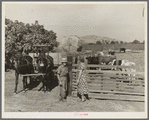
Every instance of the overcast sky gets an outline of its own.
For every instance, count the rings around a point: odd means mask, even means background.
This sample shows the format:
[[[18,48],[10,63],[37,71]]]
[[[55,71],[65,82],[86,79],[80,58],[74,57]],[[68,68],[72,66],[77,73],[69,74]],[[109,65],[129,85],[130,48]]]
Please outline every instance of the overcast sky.
[[[55,4],[50,2],[45,4],[37,3],[26,3],[28,4],[22,3],[17,4],[15,3],[11,4],[9,3],[5,4],[5,17],[10,19],[14,21],[15,20],[19,20],[20,22],[29,23],[34,23],[36,19],[37,20],[39,21],[39,24],[43,24],[45,29],[52,30],[57,33],[58,39],[59,40],[63,38],[63,36],[75,35],[80,36],[91,35],[95,35],[104,37],[108,37],[112,38],[129,42],[130,41],[134,41],[132,40],[137,39],[141,41],[145,39],[145,21],[146,17],[143,17],[143,12],[143,8],[147,9],[145,5],[145,2],[137,3],[133,2],[133,4],[129,2],[125,3],[118,3],[118,1],[115,5],[114,2],[108,3],[109,2],[103,3],[99,2],[93,3],[80,3],[75,4],[71,2],[71,3],[64,4],[60,3]],[[144,12],[145,15],[147,13],[145,12]]]

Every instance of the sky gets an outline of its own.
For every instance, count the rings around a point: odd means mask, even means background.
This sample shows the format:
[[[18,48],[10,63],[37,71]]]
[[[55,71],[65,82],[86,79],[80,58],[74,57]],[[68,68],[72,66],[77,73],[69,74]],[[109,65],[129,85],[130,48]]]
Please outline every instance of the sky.
[[[35,23],[35,20],[38,20],[39,24],[45,25],[44,26],[44,28],[48,30],[53,30],[57,35],[57,40],[61,40],[64,36],[75,35],[80,36],[78,37],[89,35],[95,35],[105,37],[109,37],[115,39],[124,41],[128,42],[132,41],[136,39],[141,41],[145,40],[146,12],[147,7],[146,6],[146,2],[139,2],[141,3],[135,2],[89,2],[91,3],[83,2],[76,2],[78,3],[70,2],[69,3],[63,2],[64,3],[52,2],[45,3],[43,2],[33,3],[29,2],[27,3],[19,2],[21,3],[14,2],[12,3],[8,2],[4,4],[3,3],[4,7],[5,17],[10,19],[14,21],[14,20],[18,20],[19,22],[30,23]],[[144,17],[143,14],[143,8],[144,10]]]

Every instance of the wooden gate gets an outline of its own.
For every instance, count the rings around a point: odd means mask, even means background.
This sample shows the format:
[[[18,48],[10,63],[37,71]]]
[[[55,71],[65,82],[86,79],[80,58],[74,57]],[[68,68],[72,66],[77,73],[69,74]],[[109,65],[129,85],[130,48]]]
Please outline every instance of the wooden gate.
[[[103,70],[109,68],[110,69],[114,67],[117,68],[126,68],[126,65],[125,67],[120,66],[94,65],[88,65],[87,68],[88,68],[87,73],[87,81],[89,89],[89,96],[90,98],[105,99],[113,99],[122,100],[141,101],[145,101],[145,86],[144,73],[140,72],[131,72],[131,74],[135,74],[135,76],[129,76],[130,72],[115,71],[109,70]],[[78,65],[77,64],[73,64],[72,75],[72,96],[77,96],[77,87],[76,83],[78,71],[77,68]],[[89,67],[94,67],[99,68],[97,67],[104,69],[102,70],[89,70]],[[128,67],[127,65],[127,68],[131,68],[133,67]]]

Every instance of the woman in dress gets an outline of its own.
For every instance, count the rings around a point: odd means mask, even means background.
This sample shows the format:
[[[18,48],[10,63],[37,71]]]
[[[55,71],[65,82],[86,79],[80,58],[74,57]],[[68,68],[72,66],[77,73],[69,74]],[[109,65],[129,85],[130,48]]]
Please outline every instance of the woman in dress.
[[[88,88],[86,78],[86,61],[83,56],[80,56],[79,58],[80,64],[79,69],[79,73],[77,81],[78,89],[78,93],[81,97],[81,100],[82,102],[86,101],[86,97],[84,96],[88,96],[89,91]]]

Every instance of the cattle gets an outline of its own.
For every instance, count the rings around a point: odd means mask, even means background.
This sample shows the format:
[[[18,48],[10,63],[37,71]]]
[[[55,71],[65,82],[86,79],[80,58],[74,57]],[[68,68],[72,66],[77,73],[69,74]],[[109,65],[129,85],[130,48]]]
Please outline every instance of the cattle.
[[[103,65],[103,64],[108,65],[112,64],[112,63],[116,58],[116,56],[114,55],[104,55],[102,51],[101,53],[97,54],[99,55],[95,54],[94,56],[90,56],[86,58],[88,62],[88,64],[92,64]],[[98,69],[94,67],[94,68],[91,67],[90,69]]]
[[[92,56],[90,56],[86,57],[86,58],[88,62],[88,64],[92,64]]]
[[[14,93],[17,94],[17,87],[20,73],[21,74],[29,74],[34,73],[33,63],[32,65],[33,60],[32,57],[31,57],[27,55],[23,56],[22,54],[18,52],[14,57],[14,63],[15,77],[16,77],[15,82],[15,88]],[[27,76],[23,76],[23,91],[25,91],[28,86],[27,81]],[[32,84],[32,78],[30,75],[29,79],[30,77],[30,84]]]
[[[42,80],[42,86],[39,90],[39,91],[42,90],[45,92],[45,91],[49,91],[51,90],[52,82],[53,78],[54,80],[54,71],[53,73],[54,65],[53,58],[51,56],[47,55],[46,56],[44,52],[40,52],[42,53],[39,53],[39,56],[37,60],[38,72],[47,74],[43,76],[41,82]]]
[[[123,51],[125,54],[126,50],[125,48],[120,48],[120,52],[121,52]]]
[[[110,50],[109,48],[108,54],[111,55],[115,55],[115,51],[114,50]]]
[[[121,66],[130,66],[135,67],[137,65],[135,63],[127,60],[123,60]],[[129,75],[128,73],[128,76],[133,77],[135,77],[135,74],[131,74],[131,73],[132,72],[136,72],[136,69],[132,68],[123,68],[122,72],[123,71],[125,71],[130,73]],[[133,79],[135,78],[131,78]]]
[[[109,65],[110,64],[116,59],[116,56],[114,55],[100,55],[98,56],[99,60],[99,63],[100,65],[103,64]]]
[[[137,65],[135,63],[127,60],[117,60],[116,62],[116,60],[111,64],[114,65],[126,66],[130,66],[134,67]],[[128,74],[122,74],[126,76],[135,77],[135,74],[133,73],[132,75],[131,72],[137,72],[136,71],[136,69],[134,68],[119,68],[115,69],[112,70],[119,70],[124,72],[128,72]],[[132,79],[134,79],[133,77]],[[129,79],[130,81],[130,78]]]

